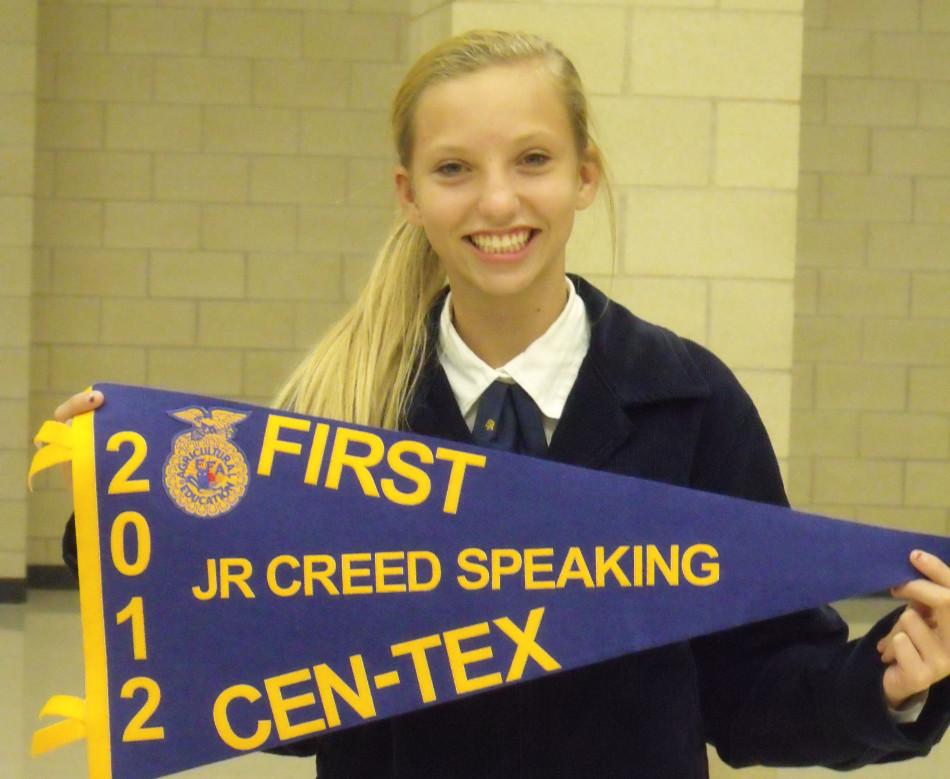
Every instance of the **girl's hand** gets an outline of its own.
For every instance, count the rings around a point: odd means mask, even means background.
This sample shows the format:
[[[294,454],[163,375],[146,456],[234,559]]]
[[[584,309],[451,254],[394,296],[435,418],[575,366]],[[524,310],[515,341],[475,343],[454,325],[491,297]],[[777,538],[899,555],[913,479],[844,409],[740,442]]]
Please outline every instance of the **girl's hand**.
[[[894,596],[910,602],[887,636],[879,641],[877,647],[883,662],[888,665],[883,680],[885,697],[892,709],[898,709],[911,697],[926,690],[950,675],[950,567],[935,556],[921,551],[914,551],[910,557],[912,564],[925,576],[891,590]]]
[[[104,394],[97,390],[93,390],[75,394],[56,408],[53,415],[55,420],[62,423],[71,424],[72,418],[80,414],[91,411],[101,406],[104,402]],[[64,463],[61,469],[66,486],[71,488],[71,469],[68,463]]]
[[[85,412],[91,411],[101,406],[104,401],[103,393],[97,390],[94,390],[76,394],[58,406],[54,412],[54,419],[59,422],[64,422],[68,423],[71,418]]]

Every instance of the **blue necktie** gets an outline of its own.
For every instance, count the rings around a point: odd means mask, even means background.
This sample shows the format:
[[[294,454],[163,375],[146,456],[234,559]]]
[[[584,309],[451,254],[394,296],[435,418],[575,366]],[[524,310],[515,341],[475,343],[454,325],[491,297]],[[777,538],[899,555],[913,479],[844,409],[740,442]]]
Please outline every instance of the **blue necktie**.
[[[540,457],[544,456],[548,448],[540,410],[528,394],[518,385],[497,380],[489,386],[480,399],[473,434],[473,441],[479,445],[511,452]]]

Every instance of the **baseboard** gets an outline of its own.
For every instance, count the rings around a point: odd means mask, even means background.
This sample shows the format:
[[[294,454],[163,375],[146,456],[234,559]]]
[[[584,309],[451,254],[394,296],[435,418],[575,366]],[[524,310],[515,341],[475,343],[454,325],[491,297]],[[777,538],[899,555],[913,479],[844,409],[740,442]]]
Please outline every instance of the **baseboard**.
[[[27,586],[26,580],[22,578],[0,578],[0,604],[9,604],[22,603],[26,602]]]
[[[78,584],[72,572],[64,565],[28,565],[26,582],[29,589],[54,590],[74,590],[78,588]]]

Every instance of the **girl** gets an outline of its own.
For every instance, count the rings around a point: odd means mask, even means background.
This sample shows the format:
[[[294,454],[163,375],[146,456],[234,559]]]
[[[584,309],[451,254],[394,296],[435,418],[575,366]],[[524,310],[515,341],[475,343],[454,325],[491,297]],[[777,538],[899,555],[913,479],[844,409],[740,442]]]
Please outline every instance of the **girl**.
[[[536,456],[767,502],[787,504],[776,461],[758,414],[729,371],[710,352],[633,316],[582,279],[565,276],[565,250],[576,210],[588,207],[604,180],[604,161],[588,130],[587,104],[576,70],[559,50],[534,36],[482,31],[447,40],[415,63],[396,96],[392,116],[399,161],[395,181],[404,217],[385,244],[362,296],[279,391],[278,404],[298,412],[498,446],[498,431],[482,424],[480,408],[489,404],[517,429],[508,445]],[[707,776],[705,741],[713,743],[728,763],[819,764],[842,768],[927,753],[950,720],[950,666],[950,568],[932,556],[915,553],[912,561],[924,577],[895,591],[913,606],[885,620],[860,641],[846,644],[846,628],[831,609],[809,611],[635,655],[292,745],[285,752],[317,755],[320,779],[399,777],[639,777],[681,779]],[[72,398],[56,411],[59,420],[96,406],[103,400],[95,393]],[[927,702],[908,713],[901,708],[923,692]]]

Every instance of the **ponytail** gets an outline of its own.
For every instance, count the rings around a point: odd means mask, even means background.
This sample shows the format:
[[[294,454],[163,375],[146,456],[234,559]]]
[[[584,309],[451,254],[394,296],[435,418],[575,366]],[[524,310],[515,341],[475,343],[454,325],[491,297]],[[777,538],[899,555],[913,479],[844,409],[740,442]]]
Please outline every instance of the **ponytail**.
[[[444,273],[422,229],[401,220],[381,249],[369,278],[357,301],[298,366],[278,394],[274,403],[279,407],[300,413],[331,418],[369,426],[397,429],[405,428],[408,405],[428,347],[427,314],[445,283]]]

